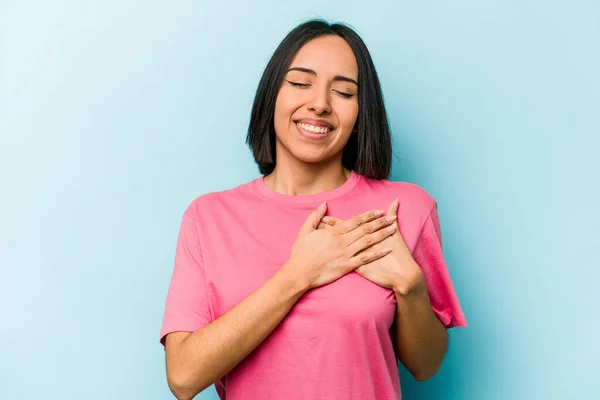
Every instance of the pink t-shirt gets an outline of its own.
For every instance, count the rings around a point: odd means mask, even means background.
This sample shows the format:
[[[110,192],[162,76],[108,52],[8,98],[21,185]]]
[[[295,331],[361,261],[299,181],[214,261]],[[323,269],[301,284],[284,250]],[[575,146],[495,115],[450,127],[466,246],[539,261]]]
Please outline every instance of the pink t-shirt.
[[[369,179],[353,172],[343,185],[333,190],[312,195],[291,196],[278,193],[268,188],[260,178],[227,191],[211,193],[197,198],[184,213],[176,251],[174,270],[169,288],[160,340],[164,344],[165,335],[175,331],[193,332],[221,316],[257,289],[286,262],[299,229],[310,211],[324,201],[328,203],[328,215],[346,219],[371,209],[387,209],[395,198],[399,199],[399,224],[402,235],[424,273],[433,310],[446,327],[467,326],[443,257],[436,202],[425,190],[413,184]],[[393,292],[371,282],[357,273],[351,272],[331,284],[311,290],[304,294],[274,331],[245,359],[214,385],[220,397],[227,400],[258,399],[331,400],[349,399],[364,400],[401,399],[397,360],[394,352],[390,330],[395,314],[396,304]]]

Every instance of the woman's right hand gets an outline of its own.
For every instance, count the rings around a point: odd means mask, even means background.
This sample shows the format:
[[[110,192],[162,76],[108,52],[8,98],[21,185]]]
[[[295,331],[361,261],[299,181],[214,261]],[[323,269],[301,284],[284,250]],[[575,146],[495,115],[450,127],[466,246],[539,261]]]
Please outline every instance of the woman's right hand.
[[[395,217],[383,216],[383,210],[369,211],[342,222],[329,229],[317,229],[326,212],[327,204],[323,204],[311,212],[301,228],[291,251],[288,263],[292,265],[296,273],[301,273],[310,289],[328,284],[359,267],[384,256],[390,252],[389,248],[377,251],[375,250],[358,253],[385,239],[393,234],[395,230],[393,224]]]

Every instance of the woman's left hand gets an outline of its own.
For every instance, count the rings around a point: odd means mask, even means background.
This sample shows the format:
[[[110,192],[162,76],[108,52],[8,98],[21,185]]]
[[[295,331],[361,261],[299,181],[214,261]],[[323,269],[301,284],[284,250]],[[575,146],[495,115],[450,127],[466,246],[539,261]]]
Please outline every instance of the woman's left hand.
[[[416,291],[420,292],[426,289],[424,277],[420,268],[414,259],[399,230],[398,219],[392,224],[397,228],[393,235],[363,251],[380,250],[386,248],[391,248],[390,253],[379,259],[359,267],[355,271],[372,282],[386,288],[393,290],[396,294],[407,295]],[[322,218],[318,228],[325,229],[329,228],[344,220],[333,217],[327,216]],[[388,208],[386,215],[393,215],[397,217],[398,211],[398,200],[396,199]]]

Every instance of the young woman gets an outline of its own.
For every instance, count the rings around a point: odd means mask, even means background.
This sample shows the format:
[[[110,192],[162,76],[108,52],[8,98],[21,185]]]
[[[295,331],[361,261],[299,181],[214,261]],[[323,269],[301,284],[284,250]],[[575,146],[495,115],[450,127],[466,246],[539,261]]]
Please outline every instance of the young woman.
[[[438,372],[448,346],[447,327],[467,326],[443,258],[436,202],[426,191],[413,184],[387,181],[391,162],[391,141],[380,85],[370,54],[360,37],[347,26],[311,20],[293,29],[277,48],[262,76],[253,106],[247,139],[263,177],[229,190],[208,194],[195,199],[183,215],[160,340],[165,345],[168,384],[178,399],[190,399],[213,383],[221,399],[347,399],[368,400],[401,398],[397,359],[419,380],[427,379]]]

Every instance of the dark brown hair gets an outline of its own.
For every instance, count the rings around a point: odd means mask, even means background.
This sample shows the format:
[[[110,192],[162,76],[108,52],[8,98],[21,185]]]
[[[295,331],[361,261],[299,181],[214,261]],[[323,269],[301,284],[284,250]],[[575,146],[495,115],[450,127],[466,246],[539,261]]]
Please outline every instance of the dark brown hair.
[[[380,84],[375,67],[367,47],[358,34],[348,26],[338,23],[332,24],[319,19],[305,22],[290,31],[274,52],[263,73],[254,99],[246,142],[251,149],[261,174],[268,175],[275,169],[275,142],[274,115],[276,99],[287,70],[296,54],[305,43],[323,35],[336,35],[344,39],[351,47],[357,60],[358,70],[358,96],[359,110],[355,127],[343,151],[342,162],[344,167],[364,176],[375,179],[386,179],[389,175],[391,166],[392,150],[390,131]]]

